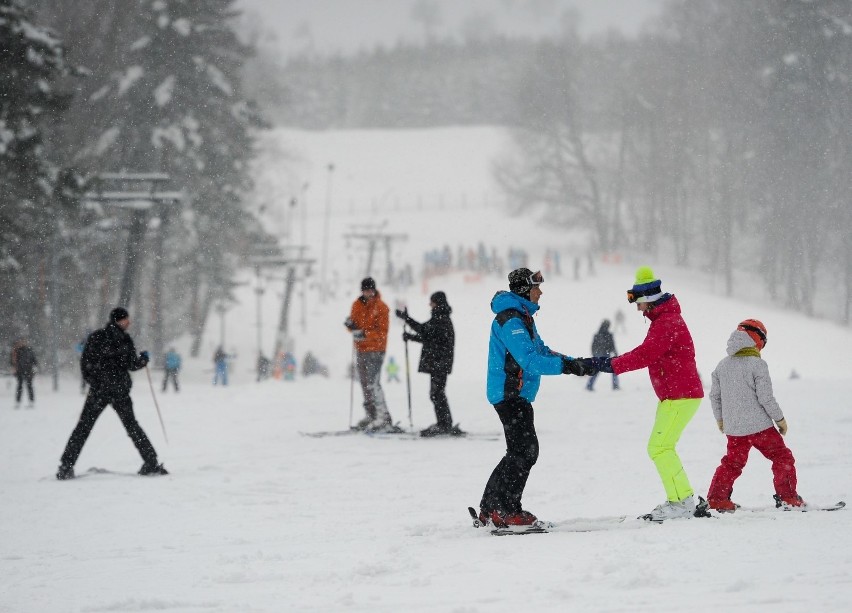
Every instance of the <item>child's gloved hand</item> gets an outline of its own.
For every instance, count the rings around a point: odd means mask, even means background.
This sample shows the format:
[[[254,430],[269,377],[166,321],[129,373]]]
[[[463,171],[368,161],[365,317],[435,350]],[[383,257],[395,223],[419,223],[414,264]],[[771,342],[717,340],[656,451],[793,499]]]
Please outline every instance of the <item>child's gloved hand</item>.
[[[785,418],[782,418],[782,419],[776,422],[777,427],[779,432],[782,436],[786,435],[788,428],[788,426]]]
[[[717,420],[717,424],[719,431],[724,433],[724,424],[723,420]]]

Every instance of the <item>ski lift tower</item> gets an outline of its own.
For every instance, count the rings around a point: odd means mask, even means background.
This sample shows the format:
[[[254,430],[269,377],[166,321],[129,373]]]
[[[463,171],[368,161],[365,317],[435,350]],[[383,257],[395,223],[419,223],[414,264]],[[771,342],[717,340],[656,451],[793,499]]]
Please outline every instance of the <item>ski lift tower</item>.
[[[251,258],[250,263],[259,271],[263,269],[286,269],[286,275],[281,278],[277,278],[273,280],[284,280],[285,285],[278,327],[276,335],[274,355],[290,342],[289,331],[289,312],[294,286],[299,279],[297,271],[302,266],[302,279],[309,277],[311,273],[311,266],[315,263],[316,259],[304,257],[304,253],[309,248],[304,245],[288,245],[282,247],[283,256],[259,257]]]
[[[393,280],[393,268],[391,256],[392,244],[395,241],[405,241],[409,238],[407,234],[386,232],[383,229],[387,222],[386,221],[380,225],[376,225],[352,226],[353,230],[344,235],[344,238],[349,239],[362,240],[367,243],[367,261],[365,269],[365,277],[371,276],[374,258],[377,249],[379,245],[384,245],[386,258],[386,275],[385,282],[390,284]]]
[[[171,177],[164,173],[137,173],[120,172],[97,174],[91,182],[90,188],[83,196],[83,204],[88,207],[109,206],[129,210],[131,217],[125,254],[125,265],[117,303],[129,309],[137,274],[139,257],[149,220],[149,211],[154,209],[160,221],[156,238],[156,259],[155,263],[153,323],[154,335],[154,355],[158,357],[163,353],[163,335],[161,314],[163,245],[169,217],[168,212],[169,206],[181,203],[184,199],[184,193],[165,189]]]

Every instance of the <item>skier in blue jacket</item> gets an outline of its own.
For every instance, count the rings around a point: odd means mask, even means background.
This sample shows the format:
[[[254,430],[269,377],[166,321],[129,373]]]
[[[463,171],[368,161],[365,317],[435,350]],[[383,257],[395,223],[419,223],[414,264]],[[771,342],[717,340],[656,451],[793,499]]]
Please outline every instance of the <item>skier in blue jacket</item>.
[[[179,392],[178,374],[179,374],[182,364],[182,359],[172,346],[165,355],[164,367],[165,373],[165,377],[162,386],[162,391],[166,393],[169,380],[171,380],[173,384],[175,392]]]
[[[538,520],[533,514],[522,509],[521,498],[531,469],[538,457],[539,447],[534,424],[533,402],[538,391],[542,375],[573,374],[579,376],[592,373],[586,371],[580,361],[551,350],[543,342],[536,329],[533,316],[538,310],[543,278],[540,272],[534,273],[526,268],[519,268],[508,274],[510,292],[499,291],[492,300],[491,307],[496,316],[491,325],[488,362],[487,387],[487,399],[494,407],[503,425],[507,448],[505,455],[495,468],[486,485],[480,504],[479,520],[484,524],[502,527],[513,525],[532,525]]]

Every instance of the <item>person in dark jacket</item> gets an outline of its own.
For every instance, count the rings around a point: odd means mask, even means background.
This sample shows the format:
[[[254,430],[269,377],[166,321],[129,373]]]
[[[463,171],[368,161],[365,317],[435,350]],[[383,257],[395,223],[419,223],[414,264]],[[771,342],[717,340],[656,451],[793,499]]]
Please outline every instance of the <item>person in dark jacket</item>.
[[[74,478],[74,466],[96,421],[107,405],[111,404],[143,459],[144,463],[139,471],[139,475],[164,475],[169,473],[158,461],[156,452],[135,417],[130,394],[132,383],[129,372],[144,368],[150,362],[147,350],[137,355],[133,340],[126,331],[131,323],[127,309],[119,307],[112,310],[106,327],[93,333],[87,340],[81,359],[81,371],[90,388],[80,418],[66,445],[57,474],[57,479],[64,480]]]
[[[615,345],[613,335],[610,331],[610,320],[604,319],[597,333],[594,335],[592,343],[592,357],[614,357],[618,355]],[[586,385],[587,390],[591,391],[600,372],[595,372],[589,379]],[[612,375],[612,384],[613,390],[619,390],[618,376],[614,372]]]
[[[38,363],[34,352],[28,343],[26,339],[21,339],[14,344],[11,354],[11,364],[13,375],[17,377],[16,400],[15,409],[19,408],[24,386],[26,386],[29,399],[29,407],[33,409],[34,403],[34,396],[33,383],[34,370]]]
[[[427,437],[447,434],[462,435],[462,431],[453,427],[453,421],[445,390],[448,376],[452,371],[454,356],[454,329],[450,316],[452,311],[444,292],[439,291],[432,294],[430,298],[431,318],[424,323],[417,322],[408,315],[407,308],[403,310],[396,310],[396,315],[412,328],[415,333],[403,332],[403,340],[423,343],[418,369],[419,372],[430,374],[430,399],[434,406],[437,423],[421,431],[421,436]]]

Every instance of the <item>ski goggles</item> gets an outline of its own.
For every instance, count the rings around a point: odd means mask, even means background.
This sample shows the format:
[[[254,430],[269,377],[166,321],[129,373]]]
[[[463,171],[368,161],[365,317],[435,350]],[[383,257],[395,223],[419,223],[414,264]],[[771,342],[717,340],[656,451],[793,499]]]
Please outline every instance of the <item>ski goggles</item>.
[[[636,302],[639,298],[647,296],[653,296],[659,294],[661,290],[660,289],[659,285],[652,288],[643,290],[638,290],[632,289],[627,290],[627,297],[628,303],[632,304]]]
[[[744,331],[748,331],[756,333],[761,340],[765,346],[767,342],[767,336],[765,332],[758,327],[747,324],[742,323],[737,327]]]
[[[530,286],[537,286],[544,283],[543,276],[540,270],[536,272],[531,274],[527,279]]]

